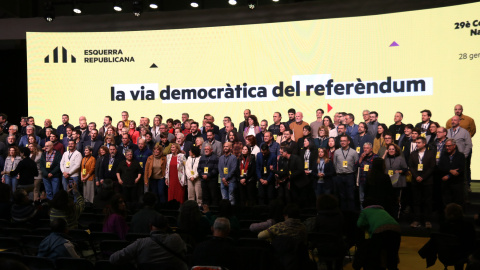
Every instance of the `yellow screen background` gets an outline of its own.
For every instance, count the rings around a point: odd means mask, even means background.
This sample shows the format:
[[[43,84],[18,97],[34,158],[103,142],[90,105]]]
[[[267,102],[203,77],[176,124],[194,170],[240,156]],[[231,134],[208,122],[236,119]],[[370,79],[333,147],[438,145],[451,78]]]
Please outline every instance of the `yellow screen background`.
[[[454,30],[454,22],[478,20],[479,3],[441,8],[372,16],[219,27],[172,30],[121,32],[72,33],[27,33],[29,114],[35,117],[39,125],[46,118],[51,118],[55,127],[60,124],[62,113],[70,114],[71,124],[78,125],[78,116],[85,115],[88,122],[94,121],[100,127],[105,115],[112,115],[114,126],[120,119],[121,111],[128,110],[131,119],[138,120],[142,115],[152,119],[155,114],[162,114],[164,118],[180,119],[182,112],[190,112],[190,117],[200,122],[206,112],[215,116],[216,124],[221,126],[223,116],[229,115],[237,126],[243,118],[243,109],[248,108],[261,119],[267,119],[271,125],[273,112],[280,111],[286,121],[288,108],[295,108],[303,113],[307,122],[315,121],[315,109],[322,108],[327,112],[327,102],[333,107],[330,116],[339,111],[354,113],[359,123],[363,108],[379,112],[379,122],[392,124],[395,111],[403,111],[405,123],[420,123],[420,109],[431,109],[432,119],[443,125],[453,114],[454,104],[463,104],[465,114],[477,119],[480,111],[477,92],[480,85],[479,58],[459,60],[460,53],[480,53],[480,39],[469,34],[474,27]],[[110,101],[110,87],[116,84],[158,84],[159,91],[169,85],[173,88],[205,87],[243,84],[254,85],[277,85],[281,81],[290,86],[293,75],[328,74],[337,82],[353,82],[360,77],[363,81],[386,80],[388,75],[395,79],[432,77],[433,81],[433,95],[425,96],[348,99],[327,99],[323,96],[317,96],[281,97],[276,101],[253,101],[209,103],[207,99],[202,103],[174,104],[164,103],[157,95],[153,101]],[[122,49],[123,55],[135,57],[134,63],[83,63],[85,49]],[[44,59],[56,47],[65,48],[76,57],[77,63],[61,63],[44,63]],[[480,179],[480,171],[474,165],[480,161],[477,135],[473,138],[474,150],[472,165],[472,179]],[[394,40],[399,47],[389,47]],[[150,68],[154,62],[159,68]]]

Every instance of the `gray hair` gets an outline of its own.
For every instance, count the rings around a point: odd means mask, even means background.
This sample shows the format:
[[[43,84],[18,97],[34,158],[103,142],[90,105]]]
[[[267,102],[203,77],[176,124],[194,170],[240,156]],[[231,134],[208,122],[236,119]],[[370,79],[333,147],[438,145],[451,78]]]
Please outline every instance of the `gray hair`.
[[[184,138],[186,136],[182,133],[177,133],[176,136],[180,136],[180,138]]]
[[[366,142],[362,145],[365,146],[366,145],[372,148],[373,148],[373,147],[372,143],[368,142]]]
[[[229,233],[230,231],[230,222],[227,218],[221,217],[220,217],[216,219],[213,226],[213,229],[224,233]]]
[[[450,138],[446,140],[445,143],[448,142],[450,142],[454,145],[456,145],[456,140],[452,138]]]
[[[202,145],[205,150],[206,147],[210,147],[212,150],[212,145],[209,143],[204,143],[206,144],[202,144]]]
[[[126,151],[125,149],[125,155],[128,153],[132,153],[133,156],[133,151],[131,149],[127,149]]]
[[[160,128],[162,126],[166,128],[168,128],[168,126],[166,124],[162,123],[161,125],[160,123]]]
[[[362,113],[366,112],[369,113],[370,113],[370,111],[366,109],[365,110],[364,109]]]
[[[88,149],[91,153],[93,150],[93,148],[89,145],[85,146],[85,149]]]

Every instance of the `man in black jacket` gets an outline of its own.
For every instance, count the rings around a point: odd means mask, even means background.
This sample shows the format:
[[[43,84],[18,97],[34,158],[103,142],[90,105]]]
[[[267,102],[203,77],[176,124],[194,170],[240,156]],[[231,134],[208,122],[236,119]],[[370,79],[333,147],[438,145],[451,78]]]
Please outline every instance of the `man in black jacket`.
[[[423,136],[416,139],[417,149],[411,153],[409,161],[409,167],[412,174],[412,188],[414,212],[414,220],[411,224],[411,227],[419,227],[421,226],[419,222],[423,218],[425,221],[425,227],[428,229],[432,228],[431,221],[433,184],[433,174],[436,164],[436,152],[426,149],[426,140]],[[423,216],[421,210],[423,207]]]
[[[292,154],[293,150],[291,148],[287,148],[283,153],[284,158],[288,159],[288,170],[291,192],[292,190],[292,199],[294,203],[298,203],[302,207],[306,206],[307,202],[308,188],[312,186],[309,183],[309,179],[306,175],[304,169],[304,165],[300,157]]]
[[[208,143],[203,143],[205,154],[200,158],[197,170],[201,180],[202,193],[203,197],[203,201],[208,205],[218,205],[219,201],[219,197],[218,176],[219,173],[218,168],[218,157],[213,153],[212,146]]]
[[[446,206],[450,203],[455,203],[463,206],[464,200],[464,180],[465,162],[465,158],[464,154],[459,151],[456,146],[456,141],[453,139],[447,139],[445,143],[446,153],[440,156],[440,160],[438,166],[442,182],[442,192],[443,202]]]
[[[103,175],[103,176],[98,178],[105,179],[103,180],[108,179],[112,180],[113,184],[113,188],[116,193],[122,192],[121,191],[121,187],[118,182],[118,180],[116,174],[118,166],[121,161],[125,160],[125,156],[121,153],[117,151],[117,149],[115,145],[111,144],[109,147],[109,151],[108,162],[104,162]]]

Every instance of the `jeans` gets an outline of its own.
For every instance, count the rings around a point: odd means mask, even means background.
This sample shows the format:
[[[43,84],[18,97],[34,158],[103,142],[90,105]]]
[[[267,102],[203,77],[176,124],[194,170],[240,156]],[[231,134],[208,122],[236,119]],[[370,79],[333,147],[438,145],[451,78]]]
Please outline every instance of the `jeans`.
[[[45,187],[45,191],[48,199],[51,200],[53,199],[54,195],[58,192],[60,183],[60,178],[56,177],[51,177],[53,178],[43,178],[43,182]]]
[[[163,204],[167,202],[167,187],[165,183],[165,178],[161,178],[163,179],[150,179],[149,182],[150,187],[153,193],[157,195],[158,198],[158,202]]]
[[[62,182],[63,188],[66,192],[67,191],[69,182],[69,180],[63,176],[62,177]],[[74,176],[76,177],[71,176],[70,178],[74,180],[74,181],[78,188],[79,186],[79,176]]]
[[[222,199],[227,199],[232,203],[230,204],[235,205],[235,190],[237,183],[235,182],[229,182],[228,186],[225,186],[222,181],[221,184],[221,189]]]
[[[337,175],[335,178],[335,186],[340,198],[340,202],[341,210],[355,211],[354,201],[355,183],[355,175],[353,174],[347,174],[345,175]]]
[[[332,189],[325,183],[318,183],[317,181],[315,188],[315,192],[316,196],[319,196],[323,194],[332,194]]]
[[[4,175],[5,179],[5,183],[9,185],[11,188],[12,192],[15,192],[16,189],[18,184],[18,179],[15,177],[7,175]]]

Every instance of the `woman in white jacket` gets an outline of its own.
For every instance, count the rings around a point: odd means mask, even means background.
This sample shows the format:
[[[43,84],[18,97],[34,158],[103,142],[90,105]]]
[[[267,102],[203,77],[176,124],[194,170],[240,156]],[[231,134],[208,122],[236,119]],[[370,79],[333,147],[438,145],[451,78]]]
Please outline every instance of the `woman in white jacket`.
[[[194,145],[190,150],[188,158],[186,164],[186,172],[187,180],[186,180],[188,187],[188,200],[193,200],[197,202],[200,207],[202,204],[202,191],[200,178],[197,170],[200,158],[201,158],[200,153],[200,149]]]
[[[168,192],[168,201],[174,200],[174,199],[181,203],[185,202],[184,201],[185,189],[186,180],[185,171],[186,160],[185,155],[179,152],[181,148],[177,143],[172,143],[171,148],[171,154],[167,154],[166,176],[166,185],[169,187]]]

